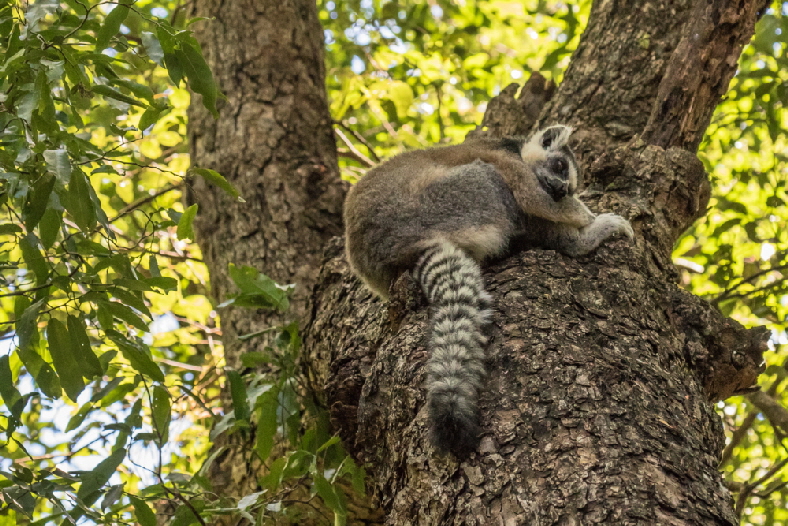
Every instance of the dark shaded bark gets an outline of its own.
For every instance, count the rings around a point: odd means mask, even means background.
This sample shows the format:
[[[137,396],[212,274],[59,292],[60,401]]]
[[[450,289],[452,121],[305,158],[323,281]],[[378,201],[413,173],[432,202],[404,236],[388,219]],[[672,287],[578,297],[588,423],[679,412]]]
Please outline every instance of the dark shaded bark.
[[[374,489],[388,515],[387,524],[613,524],[736,525],[732,500],[716,468],[725,438],[712,402],[750,388],[761,369],[766,331],[748,331],[675,285],[676,273],[669,258],[674,241],[693,221],[705,213],[710,183],[694,151],[734,69],[741,49],[751,36],[763,1],[598,2],[562,85],[545,105],[538,120],[543,124],[562,122],[578,127],[576,147],[585,169],[586,199],[596,211],[613,211],[630,218],[638,234],[634,247],[621,240],[606,244],[590,256],[574,259],[549,251],[529,250],[492,265],[485,272],[485,281],[496,302],[491,341],[488,351],[488,381],[481,403],[484,432],[480,451],[465,461],[436,456],[426,441],[423,383],[428,312],[418,289],[406,274],[396,284],[389,305],[373,299],[347,270],[340,243],[335,243],[320,279],[305,340],[314,389],[324,391],[335,425],[349,448],[371,467]],[[511,86],[488,106],[507,115],[486,116],[482,133],[501,135],[526,133],[534,120],[529,94],[549,92],[538,79],[517,98]],[[680,90],[689,64],[700,72],[701,79]],[[689,45],[700,31],[704,36],[698,47]]]

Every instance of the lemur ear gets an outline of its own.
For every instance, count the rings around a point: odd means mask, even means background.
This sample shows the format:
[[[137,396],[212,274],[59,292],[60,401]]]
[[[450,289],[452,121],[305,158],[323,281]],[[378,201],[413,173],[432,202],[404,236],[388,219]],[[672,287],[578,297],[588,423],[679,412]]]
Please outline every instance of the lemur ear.
[[[542,148],[548,150],[557,150],[565,145],[574,129],[570,127],[561,125],[557,125],[545,129],[540,132],[539,142]]]

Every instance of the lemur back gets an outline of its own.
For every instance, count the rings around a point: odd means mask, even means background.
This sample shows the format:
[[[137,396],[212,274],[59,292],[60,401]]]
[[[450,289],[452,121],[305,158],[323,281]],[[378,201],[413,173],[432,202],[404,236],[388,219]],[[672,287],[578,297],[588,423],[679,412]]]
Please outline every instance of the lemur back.
[[[610,236],[621,233],[633,237],[632,229],[625,219],[612,213],[595,216],[575,197],[579,169],[567,144],[572,129],[557,125],[537,133],[532,139],[472,139],[460,145],[403,153],[374,168],[351,189],[345,204],[346,250],[352,269],[374,292],[386,299],[392,283],[403,270],[412,270],[432,308],[427,371],[427,395],[432,443],[440,450],[462,455],[475,448],[479,437],[477,401],[484,374],[484,325],[488,319],[490,299],[483,287],[479,263],[488,258],[504,254],[515,238],[574,256],[588,253]]]

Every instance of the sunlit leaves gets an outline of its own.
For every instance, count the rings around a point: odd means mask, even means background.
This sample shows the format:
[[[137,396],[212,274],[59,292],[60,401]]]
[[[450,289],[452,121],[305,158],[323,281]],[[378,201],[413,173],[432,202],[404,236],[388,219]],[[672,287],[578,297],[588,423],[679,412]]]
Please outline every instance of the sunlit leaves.
[[[82,483],[77,494],[83,500],[89,502],[96,500],[98,490],[107,483],[125,457],[127,452],[123,449],[117,449],[108,457],[102,461],[91,471],[83,473],[81,479]]]
[[[76,401],[78,396],[84,388],[84,384],[80,367],[72,350],[71,341],[65,326],[58,319],[50,319],[47,328],[47,339],[49,351],[52,358],[53,364],[60,380],[61,385],[71,400]]]
[[[178,222],[177,231],[177,235],[179,239],[194,239],[193,223],[197,213],[198,205],[194,204],[187,208],[185,212],[181,216]]]
[[[223,190],[232,197],[242,202],[243,201],[237,189],[220,174],[214,170],[203,168],[192,168],[191,173],[202,177],[207,181]]]
[[[305,484],[334,515],[334,524],[345,524],[347,509],[345,493],[348,481],[361,496],[364,492],[364,472],[343,450],[338,437],[329,435],[327,414],[299,393],[305,392],[299,378],[297,362],[301,344],[296,322],[282,327],[275,327],[248,337],[270,340],[274,344],[263,352],[254,351],[244,354],[241,359],[249,374],[242,375],[236,370],[226,370],[234,411],[217,426],[225,433],[247,432],[251,419],[256,419],[255,452],[260,460],[270,467],[261,479],[262,491],[251,493],[239,499],[234,511],[247,518],[262,512],[288,518],[288,508],[280,503],[282,496]],[[276,368],[278,374],[263,374],[250,372],[262,363],[268,363]],[[307,418],[302,418],[305,408],[308,413]]]
[[[143,500],[132,495],[130,498],[132,502],[137,520],[142,526],[156,526],[157,522],[155,514],[148,504]]]
[[[121,25],[128,15],[130,2],[121,2],[116,4],[105,20],[96,34],[96,49],[101,50],[107,47],[111,38],[118,34]]]
[[[20,419],[23,407],[20,402],[22,402],[22,396],[16,388],[13,376],[9,364],[9,356],[0,356],[0,395],[5,405],[16,419]]]
[[[185,409],[172,403],[163,382],[181,384],[195,397],[216,396],[215,374],[194,374],[215,364],[205,342],[211,340],[217,318],[208,301],[185,300],[182,291],[188,286],[192,297],[205,293],[206,274],[196,248],[176,238],[175,216],[183,211],[178,192],[186,177],[185,111],[190,99],[184,85],[172,85],[162,67],[163,51],[156,35],[163,30],[175,43],[177,53],[194,42],[184,20],[169,22],[176,5],[146,0],[86,4],[69,0],[65,2],[5,3],[0,8],[0,198],[4,216],[0,225],[1,320],[7,345],[0,350],[1,422],[15,421],[14,426],[0,427],[0,458],[17,461],[24,458],[35,485],[25,488],[7,487],[6,496],[21,499],[17,512],[69,514],[74,522],[87,515],[94,522],[124,522],[117,513],[132,506],[123,491],[124,485],[108,479],[119,475],[136,487],[141,478],[119,467],[129,443],[169,449],[168,423],[172,413]],[[166,472],[168,465],[186,464],[206,444],[197,419],[182,436],[181,455],[156,467]],[[68,480],[56,478],[52,467],[78,472],[72,458],[105,457],[112,451],[109,461]],[[200,70],[199,91],[207,91],[209,101],[218,96],[211,73],[192,55],[192,71]],[[25,434],[42,457],[33,458],[22,448]],[[66,423],[51,420],[52,411],[67,412],[74,408]],[[133,508],[141,521],[151,522],[141,504]],[[151,412],[143,414],[141,400],[151,399]]]

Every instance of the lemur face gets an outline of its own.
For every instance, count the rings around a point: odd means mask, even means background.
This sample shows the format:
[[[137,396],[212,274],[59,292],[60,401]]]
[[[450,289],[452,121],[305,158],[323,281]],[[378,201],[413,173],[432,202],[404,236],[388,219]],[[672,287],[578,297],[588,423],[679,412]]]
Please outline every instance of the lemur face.
[[[539,132],[524,145],[521,151],[521,156],[525,162],[531,164],[542,188],[556,202],[567,196],[574,195],[577,189],[578,175],[578,167],[574,156],[567,144],[573,129],[565,126],[554,126]]]

